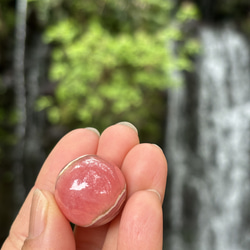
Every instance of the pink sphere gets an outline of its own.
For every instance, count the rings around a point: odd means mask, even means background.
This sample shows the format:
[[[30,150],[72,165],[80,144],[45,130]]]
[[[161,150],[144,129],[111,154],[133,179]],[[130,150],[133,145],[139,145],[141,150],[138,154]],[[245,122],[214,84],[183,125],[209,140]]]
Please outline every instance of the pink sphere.
[[[55,198],[58,205],[62,212],[68,220],[75,224],[83,227],[98,226],[108,223],[119,213],[126,198],[126,184],[125,179],[120,169],[116,166],[95,155],[84,155],[68,163],[61,171],[58,176],[55,188]]]

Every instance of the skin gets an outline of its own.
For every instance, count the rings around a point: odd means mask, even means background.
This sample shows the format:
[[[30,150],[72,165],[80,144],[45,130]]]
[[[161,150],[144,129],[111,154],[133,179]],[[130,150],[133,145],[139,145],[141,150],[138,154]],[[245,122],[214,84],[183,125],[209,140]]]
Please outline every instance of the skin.
[[[31,190],[11,227],[10,233],[1,250],[8,250],[21,249],[25,250],[34,249],[66,249],[82,249],[95,250],[99,249],[110,250],[136,249],[151,250],[153,249],[158,250],[162,249],[163,233],[163,228],[162,205],[165,189],[167,174],[167,163],[164,155],[162,151],[158,146],[151,144],[140,144],[137,132],[130,123],[119,123],[107,128],[100,136],[91,128],[73,130],[62,138],[55,147],[50,154],[43,165],[32,190]],[[118,216],[110,223],[100,227],[92,228],[87,228],[75,227],[73,233],[68,221],[60,211],[54,199],[53,195],[56,178],[62,167],[72,160],[84,154],[96,154],[104,158],[120,167],[126,179],[128,190],[128,198],[122,213]]]

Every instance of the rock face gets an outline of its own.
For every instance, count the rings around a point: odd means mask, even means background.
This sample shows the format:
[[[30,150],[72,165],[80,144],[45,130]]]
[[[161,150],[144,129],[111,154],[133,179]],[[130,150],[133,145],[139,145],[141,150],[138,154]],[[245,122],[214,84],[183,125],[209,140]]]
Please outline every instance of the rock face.
[[[195,73],[186,82],[184,86],[169,91],[167,141],[167,147],[166,152],[169,164],[169,175],[172,176],[170,183],[169,225],[168,236],[165,237],[165,244],[169,249],[216,250],[245,250],[250,249],[250,135],[250,61],[249,44],[244,37],[230,26],[218,28],[201,27],[200,34],[202,52],[197,60]]]

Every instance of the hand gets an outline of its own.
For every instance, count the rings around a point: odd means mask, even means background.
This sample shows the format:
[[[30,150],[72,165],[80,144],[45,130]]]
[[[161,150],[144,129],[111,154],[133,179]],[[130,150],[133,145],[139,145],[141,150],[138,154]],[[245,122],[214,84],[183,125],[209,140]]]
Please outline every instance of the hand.
[[[162,205],[165,189],[167,173],[167,165],[165,157],[162,151],[158,146],[151,144],[139,144],[139,140],[137,132],[133,125],[125,122],[108,127],[100,136],[96,130],[91,128],[80,129],[74,130],[63,137],[58,143],[52,151],[45,162],[38,176],[34,186],[27,197],[14,222],[11,228],[10,233],[1,250],[24,249],[22,250],[37,249],[51,249],[56,250],[85,249],[90,250],[94,249],[145,250],[158,250],[162,249],[163,236],[163,228]],[[96,154],[119,166],[124,174],[127,182],[127,201],[121,214],[116,217],[112,222],[103,226],[94,228],[84,228],[76,226],[73,232],[70,224],[58,208],[53,195],[55,183],[58,173],[68,162],[84,154]]]

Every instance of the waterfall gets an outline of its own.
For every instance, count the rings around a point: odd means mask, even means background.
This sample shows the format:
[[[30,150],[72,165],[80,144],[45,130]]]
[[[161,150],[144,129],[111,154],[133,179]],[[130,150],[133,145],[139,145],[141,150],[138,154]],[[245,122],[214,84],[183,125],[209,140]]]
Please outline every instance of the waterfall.
[[[176,250],[182,249],[203,250],[245,250],[250,249],[250,120],[250,56],[249,45],[246,39],[232,27],[227,26],[220,28],[214,28],[204,27],[200,29],[200,34],[202,53],[196,61],[195,73],[191,76],[181,88],[171,89],[168,94],[169,98],[168,109],[167,147],[166,152],[168,159],[171,178],[170,213],[170,234],[165,238],[167,249]]]
[[[25,78],[25,52],[26,30],[27,0],[17,0],[16,15],[16,23],[15,38],[14,61],[14,76],[13,80],[15,93],[17,115],[18,117],[18,122],[16,125],[15,131],[17,142],[15,147],[13,151],[13,165],[12,170],[15,180],[13,200],[15,201],[15,207],[14,209],[16,214],[21,204],[25,197],[25,191],[24,183],[22,178],[23,166],[22,162],[24,154],[24,148],[26,131],[27,119],[26,99]]]
[[[44,44],[42,40],[42,34],[40,30],[34,31],[28,35],[27,39],[28,41],[28,45],[26,51],[26,89],[27,87],[26,96],[27,117],[26,128],[26,132],[24,152],[23,163],[24,163],[23,176],[26,190],[30,190],[33,185],[37,175],[46,157],[44,150],[42,147],[44,133],[46,136],[45,125],[45,118],[44,114],[35,110],[36,101],[40,95],[48,85],[47,80],[47,59],[49,50],[48,45]]]

